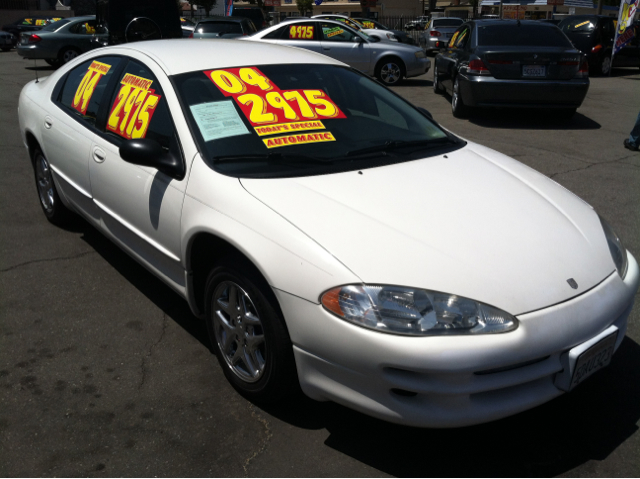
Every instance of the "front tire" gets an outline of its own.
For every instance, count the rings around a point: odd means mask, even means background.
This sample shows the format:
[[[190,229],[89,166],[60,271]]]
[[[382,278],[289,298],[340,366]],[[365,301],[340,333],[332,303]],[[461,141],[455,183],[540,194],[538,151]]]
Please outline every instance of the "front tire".
[[[53,224],[60,226],[66,224],[71,217],[71,213],[62,202],[56,188],[52,175],[52,171],[47,159],[39,148],[35,148],[32,159],[34,168],[35,180],[41,207],[47,219]]]
[[[247,276],[227,266],[218,266],[211,271],[206,284],[206,317],[208,333],[215,353],[227,379],[237,391],[250,400],[267,403],[273,403],[294,392],[298,383],[292,344],[281,313],[278,306],[265,289],[267,286],[255,276]]]
[[[453,87],[451,102],[453,116],[457,118],[465,118],[468,114],[468,106],[464,105],[463,101],[461,97],[460,90],[459,78],[460,77],[456,76]]]
[[[405,67],[401,60],[394,58],[385,58],[378,63],[375,70],[375,75],[378,80],[386,86],[394,86],[400,83],[405,74]]]

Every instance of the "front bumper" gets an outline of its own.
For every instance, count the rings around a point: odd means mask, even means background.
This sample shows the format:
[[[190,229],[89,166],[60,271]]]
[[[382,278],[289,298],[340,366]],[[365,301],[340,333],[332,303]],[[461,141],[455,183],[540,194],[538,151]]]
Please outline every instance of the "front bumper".
[[[425,57],[423,58],[417,58],[411,62],[407,62],[406,67],[406,77],[408,78],[418,76],[424,74],[428,72],[431,66],[431,60]]]
[[[463,102],[466,106],[491,107],[526,107],[549,108],[576,108],[581,105],[587,93],[589,86],[589,79],[555,80],[506,80],[485,76],[466,75],[460,74],[460,91]]]
[[[508,333],[491,335],[435,337],[406,337],[368,330],[342,320],[325,311],[321,306],[280,291],[275,291],[285,316],[287,323],[292,340],[301,387],[306,394],[315,400],[331,400],[383,420],[417,427],[460,427],[499,419],[534,407],[563,394],[554,384],[555,376],[563,370],[561,356],[570,349],[596,336],[613,324],[618,328],[616,350],[622,341],[640,278],[638,264],[629,253],[629,268],[624,282],[615,271],[601,283],[584,294],[560,304],[518,316],[520,328]]]

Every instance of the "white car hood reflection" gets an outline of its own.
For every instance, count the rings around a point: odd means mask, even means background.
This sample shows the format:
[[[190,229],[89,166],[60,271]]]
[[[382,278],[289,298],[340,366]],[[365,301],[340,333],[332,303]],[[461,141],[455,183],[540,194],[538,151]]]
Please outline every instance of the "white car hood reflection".
[[[598,217],[590,206],[543,175],[514,160],[482,146],[469,143],[466,147],[449,154],[399,164],[344,173],[285,179],[243,179],[242,183],[248,192],[288,220],[333,255],[367,284],[392,284],[426,288],[461,295],[499,307],[513,314],[529,312],[562,302],[593,287],[615,270]],[[570,277],[578,283],[577,290],[568,285]]]

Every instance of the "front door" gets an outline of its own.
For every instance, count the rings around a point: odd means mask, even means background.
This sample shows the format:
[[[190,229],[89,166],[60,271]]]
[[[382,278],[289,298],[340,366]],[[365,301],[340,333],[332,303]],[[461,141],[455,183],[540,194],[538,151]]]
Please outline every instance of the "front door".
[[[370,69],[371,52],[369,44],[354,31],[347,27],[333,23],[321,23],[321,35],[322,53],[330,57],[343,62],[365,73],[370,73]]]

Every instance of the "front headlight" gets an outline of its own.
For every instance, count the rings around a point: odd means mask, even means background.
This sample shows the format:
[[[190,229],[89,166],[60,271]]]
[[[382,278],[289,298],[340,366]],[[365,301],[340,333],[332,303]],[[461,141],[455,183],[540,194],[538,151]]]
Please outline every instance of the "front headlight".
[[[424,58],[426,55],[424,51],[420,50],[415,52],[415,57],[419,59],[420,58]]]
[[[514,330],[518,325],[517,319],[508,313],[488,305],[462,297],[428,290],[386,285],[348,285],[334,288],[324,293],[321,298],[321,303],[327,310],[348,321],[367,328],[389,333],[418,336],[501,333]]]
[[[611,255],[619,275],[624,280],[628,266],[628,259],[626,251],[619,238],[608,223],[603,218],[599,216],[600,221],[602,225],[608,245]]]

